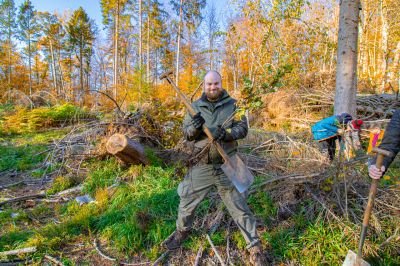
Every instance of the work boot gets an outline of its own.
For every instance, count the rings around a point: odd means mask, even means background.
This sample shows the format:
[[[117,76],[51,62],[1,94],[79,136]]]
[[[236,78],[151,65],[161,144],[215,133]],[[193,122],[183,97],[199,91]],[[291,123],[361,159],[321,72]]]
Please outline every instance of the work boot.
[[[248,249],[250,253],[250,261],[251,265],[256,266],[266,266],[266,261],[262,252],[262,250],[261,245],[256,245]]]
[[[183,242],[184,241],[188,238],[189,234],[189,231],[182,231],[176,230],[163,242],[163,246],[164,246],[169,250],[174,250],[180,247]]]

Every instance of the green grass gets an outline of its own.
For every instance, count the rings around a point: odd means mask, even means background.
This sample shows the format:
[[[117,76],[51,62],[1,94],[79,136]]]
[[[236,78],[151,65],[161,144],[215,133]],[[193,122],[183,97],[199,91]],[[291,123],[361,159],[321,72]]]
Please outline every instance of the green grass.
[[[159,244],[174,230],[179,201],[176,189],[180,180],[176,176],[176,167],[164,166],[151,150],[146,149],[146,153],[150,158],[151,166],[132,166],[127,169],[120,167],[115,158],[103,161],[93,160],[86,162],[81,166],[89,169],[88,175],[84,181],[84,193],[89,193],[97,202],[80,206],[73,200],[67,203],[59,204],[53,209],[43,203],[30,210],[25,211],[5,209],[0,213],[0,251],[30,246],[37,246],[39,250],[35,257],[45,254],[59,254],[65,243],[82,242],[91,242],[95,236],[104,240],[122,256],[133,256],[140,253],[154,260],[161,252]],[[335,222],[324,220],[316,220],[308,215],[306,208],[312,202],[304,201],[291,217],[284,221],[276,223],[277,205],[266,191],[258,191],[249,197],[249,204],[254,213],[264,221],[267,230],[260,234],[263,243],[278,263],[292,263],[296,265],[341,265],[348,249],[356,250],[356,238],[348,231],[343,229]],[[34,155],[47,149],[48,143],[63,136],[67,131],[59,130],[37,133],[27,133],[4,137],[0,140],[8,144],[0,146],[0,171],[13,169],[20,170],[35,169],[44,159],[45,155]],[[380,244],[393,234],[400,221],[398,216],[393,215],[380,221],[381,231],[377,233],[371,230],[368,236],[368,240],[371,247],[366,258],[373,265],[400,265],[400,259],[398,255],[400,244],[392,242],[382,249],[378,248]],[[60,175],[46,193],[53,194],[76,184],[74,178]],[[194,232],[183,247],[196,252],[200,244],[208,245],[200,232]],[[386,186],[397,184],[400,173],[399,169],[395,164],[387,174],[391,179],[381,181],[381,185]],[[210,236],[216,246],[225,246],[228,235],[226,230],[218,230]],[[239,230],[230,232],[230,240],[241,250],[245,250],[246,243]],[[210,211],[211,201],[207,199],[197,209],[198,217],[205,217]],[[34,225],[27,215],[39,219],[56,218],[61,224],[50,221],[41,226]],[[359,226],[348,223],[351,229],[358,234]],[[264,180],[258,176],[255,183],[259,183]],[[68,265],[73,265],[72,261],[65,259]],[[110,188],[114,183],[119,186]],[[38,177],[43,173],[37,172]]]
[[[271,224],[271,222],[272,218],[276,217],[277,213],[277,208],[274,203],[270,196],[266,192],[261,190],[249,196],[248,203],[255,215],[263,219],[264,222],[267,226]]]
[[[0,146],[0,155],[1,153],[0,162],[0,171],[4,171],[14,169],[19,171],[28,170],[33,168],[44,160],[46,154],[42,154],[38,155],[38,153],[43,152],[47,148],[42,145],[27,145],[25,146]]]
[[[110,160],[104,161],[92,161],[90,165],[89,164],[90,173],[89,177],[85,180],[84,185],[84,191],[89,194],[94,195],[97,190],[101,188],[105,188],[114,184],[118,176],[122,174],[122,169],[118,164],[115,158],[111,158]]]
[[[144,167],[138,172],[136,177],[127,183],[123,183],[112,189],[106,189],[115,182],[118,176],[126,176],[132,174],[134,167],[126,170],[121,170],[116,161],[112,159],[107,161],[91,162],[88,166],[91,170],[89,175],[84,184],[85,191],[96,197],[96,203],[87,204],[80,206],[76,201],[71,201],[65,205],[56,208],[56,215],[61,224],[49,223],[41,227],[34,229],[27,234],[9,232],[3,240],[2,247],[13,248],[28,246],[37,246],[40,252],[56,252],[66,243],[73,241],[79,237],[91,237],[95,234],[112,242],[116,249],[126,255],[133,255],[140,251],[153,260],[159,253],[159,244],[174,230],[179,200],[176,190],[179,180],[174,178],[174,168],[170,167],[150,166]],[[48,214],[49,210],[42,206],[38,207],[32,211],[33,216],[39,216]],[[11,223],[8,219],[5,223]],[[11,215],[8,213],[3,216]]]
[[[144,169],[142,174],[130,183],[121,185],[114,194],[113,198],[109,203],[109,207],[106,212],[100,216],[95,227],[102,232],[103,236],[113,241],[116,248],[129,254],[143,250],[149,250],[167,237],[175,228],[175,222],[179,198],[176,192],[176,188],[178,181],[173,179],[174,172],[173,168],[162,168],[158,166],[149,166]],[[147,254],[153,256],[157,251],[153,249],[152,254]]]
[[[28,230],[21,230],[17,229],[15,230],[11,230],[5,233],[1,234],[0,241],[0,252],[2,251],[11,250],[20,245],[29,239],[29,238],[32,234],[32,232]]]
[[[71,177],[67,176],[59,176],[55,178],[51,186],[46,192],[47,195],[52,195],[64,190],[65,190],[75,185],[76,184],[76,180]]]
[[[29,170],[37,167],[39,163],[43,162],[47,154],[45,151],[49,149],[49,144],[65,135],[66,130],[57,130],[53,131],[49,131],[40,133],[33,133],[23,134],[11,137],[0,137],[0,172],[13,169],[20,171]],[[40,177],[44,173],[40,171],[36,173],[31,173],[35,176]]]

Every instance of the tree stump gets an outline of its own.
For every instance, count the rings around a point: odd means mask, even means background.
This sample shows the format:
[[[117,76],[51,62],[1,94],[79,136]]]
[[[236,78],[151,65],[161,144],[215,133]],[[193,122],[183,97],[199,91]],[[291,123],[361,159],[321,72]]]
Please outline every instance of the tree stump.
[[[135,164],[133,165],[141,164],[148,165],[149,161],[144,152],[144,147],[140,143],[133,140],[122,134],[116,133],[110,137],[106,144],[106,148],[109,153],[114,155],[125,163],[128,164]]]

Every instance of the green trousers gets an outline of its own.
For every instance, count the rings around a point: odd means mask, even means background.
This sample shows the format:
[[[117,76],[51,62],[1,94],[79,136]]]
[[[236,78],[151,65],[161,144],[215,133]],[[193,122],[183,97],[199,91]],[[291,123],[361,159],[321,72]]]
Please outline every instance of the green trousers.
[[[228,211],[239,228],[247,243],[247,248],[250,248],[259,242],[259,240],[256,229],[256,222],[254,216],[247,204],[245,197],[239,193],[232,183],[223,172],[219,166],[214,166],[211,164],[202,165],[196,166],[189,170],[183,181],[178,185],[178,193],[180,197],[180,201],[178,214],[178,218],[176,222],[177,229],[181,231],[185,231],[191,228],[196,208],[206,196],[215,185]]]

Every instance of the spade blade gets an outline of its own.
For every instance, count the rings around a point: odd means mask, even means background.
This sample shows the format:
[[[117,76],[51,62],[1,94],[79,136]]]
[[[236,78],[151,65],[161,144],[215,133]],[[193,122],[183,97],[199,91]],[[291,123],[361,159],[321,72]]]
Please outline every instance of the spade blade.
[[[225,161],[225,162],[221,167],[224,172],[226,175],[232,182],[239,192],[239,193],[243,193],[245,191],[250,187],[254,180],[254,177],[250,171],[246,166],[239,156],[236,154],[234,155],[229,157],[229,160]]]

